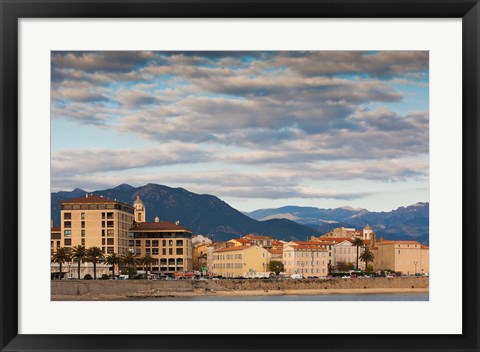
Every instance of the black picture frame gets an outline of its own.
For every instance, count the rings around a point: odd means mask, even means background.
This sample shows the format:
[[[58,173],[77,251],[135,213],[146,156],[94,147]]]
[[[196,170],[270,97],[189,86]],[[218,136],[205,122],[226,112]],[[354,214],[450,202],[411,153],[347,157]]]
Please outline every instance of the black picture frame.
[[[30,0],[24,1],[0,0],[1,22],[1,74],[0,99],[1,111],[0,126],[1,136],[0,197],[1,201],[0,230],[0,347],[1,351],[246,351],[479,351],[479,247],[478,179],[479,175],[479,124],[480,6],[477,0],[310,0],[135,0],[92,1],[86,0]],[[459,335],[246,335],[239,336],[218,335],[190,335],[18,335],[18,282],[17,278],[18,188],[18,19],[23,18],[109,18],[113,17],[151,18],[155,17],[266,18],[282,17],[361,18],[462,18],[463,106],[462,122],[463,126],[463,195],[462,226],[463,250],[462,257],[463,273],[463,333]]]

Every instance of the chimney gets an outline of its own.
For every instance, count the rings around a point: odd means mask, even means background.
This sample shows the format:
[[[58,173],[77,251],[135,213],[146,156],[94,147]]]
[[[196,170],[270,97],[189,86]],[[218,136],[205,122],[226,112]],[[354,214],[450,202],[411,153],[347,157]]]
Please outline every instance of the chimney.
[[[158,223],[160,221],[158,216],[156,216],[154,220],[154,221]]]

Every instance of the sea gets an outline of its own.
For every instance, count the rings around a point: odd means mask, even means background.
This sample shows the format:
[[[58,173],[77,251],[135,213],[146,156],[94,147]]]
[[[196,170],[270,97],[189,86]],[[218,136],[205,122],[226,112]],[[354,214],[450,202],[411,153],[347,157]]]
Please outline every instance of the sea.
[[[136,299],[132,299],[130,300],[149,301],[429,301],[429,293],[383,293],[381,294],[369,293],[363,294],[333,294],[311,295],[281,295],[259,296],[205,296],[183,297],[152,297]]]

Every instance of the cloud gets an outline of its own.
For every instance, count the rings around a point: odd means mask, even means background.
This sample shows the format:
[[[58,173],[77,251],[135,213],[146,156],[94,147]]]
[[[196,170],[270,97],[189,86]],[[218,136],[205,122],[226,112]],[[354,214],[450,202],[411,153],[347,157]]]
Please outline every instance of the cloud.
[[[83,149],[76,149],[64,150],[56,153],[52,156],[51,165],[51,171],[53,175],[58,176],[81,175],[109,171],[125,170],[139,168],[145,168],[177,164],[205,162],[209,159],[209,152],[201,149],[194,145],[175,143],[177,144],[164,144],[160,147],[154,148],[130,149],[132,148],[118,149],[103,148]]]
[[[144,92],[136,90],[131,90],[127,91],[121,91],[117,93],[117,99],[121,105],[131,109],[137,109],[149,105],[153,105],[157,104],[161,101],[157,98]]]

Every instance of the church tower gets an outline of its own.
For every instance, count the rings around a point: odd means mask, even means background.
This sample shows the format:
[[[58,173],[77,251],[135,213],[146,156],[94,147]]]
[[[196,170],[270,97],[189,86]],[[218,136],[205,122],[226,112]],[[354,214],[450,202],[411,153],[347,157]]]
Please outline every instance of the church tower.
[[[143,202],[137,194],[137,197],[135,201],[134,202],[135,216],[135,220],[137,223],[141,223],[145,222],[146,216],[146,212],[145,207]]]
[[[367,224],[364,228],[363,231],[363,240],[370,240],[372,236],[373,232],[372,228]]]

